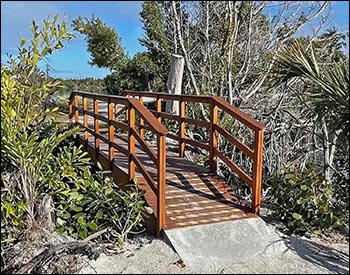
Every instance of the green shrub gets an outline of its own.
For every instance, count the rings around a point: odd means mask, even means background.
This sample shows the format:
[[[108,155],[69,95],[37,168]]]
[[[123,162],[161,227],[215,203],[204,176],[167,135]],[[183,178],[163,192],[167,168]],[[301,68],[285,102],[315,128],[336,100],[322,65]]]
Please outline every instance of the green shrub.
[[[54,50],[62,48],[64,42],[72,38],[65,20],[58,23],[58,14],[52,22],[44,20],[44,26],[41,30],[34,21],[32,29],[33,39],[29,41],[21,40],[17,59],[12,59],[8,66],[1,65],[1,218],[2,222],[1,235],[2,248],[19,237],[21,232],[33,229],[51,230],[51,224],[46,223],[52,219],[51,198],[54,204],[57,230],[79,238],[84,238],[91,233],[106,227],[112,228],[119,243],[123,244],[128,234],[142,220],[142,216],[147,210],[144,206],[143,193],[138,190],[134,183],[129,192],[120,191],[100,169],[93,169],[91,162],[86,153],[74,145],[71,138],[80,129],[67,129],[67,126],[59,124],[47,119],[47,114],[55,110],[47,110],[45,103],[50,95],[57,91],[60,83],[43,77],[37,66],[38,62]]]
[[[279,219],[293,232],[300,234],[305,234],[325,232],[337,228],[344,226],[348,226],[348,217],[349,213],[348,202],[336,197],[334,189],[338,182],[334,181],[333,183],[325,180],[323,173],[319,172],[314,166],[308,165],[304,172],[295,167],[293,167],[282,173],[274,177],[271,184],[272,188],[271,194],[272,200],[272,206],[273,214]]]

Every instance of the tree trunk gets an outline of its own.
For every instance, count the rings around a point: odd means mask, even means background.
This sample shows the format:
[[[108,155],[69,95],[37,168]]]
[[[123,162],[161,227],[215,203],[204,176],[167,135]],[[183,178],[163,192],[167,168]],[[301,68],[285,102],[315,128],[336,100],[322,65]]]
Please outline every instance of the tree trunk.
[[[184,67],[184,59],[182,56],[173,54],[172,57],[171,63],[170,70],[167,81],[167,90],[169,94],[181,95],[182,86],[182,82]],[[179,103],[178,101],[174,101],[168,100],[166,103],[166,112],[171,113],[177,115],[179,115]]]

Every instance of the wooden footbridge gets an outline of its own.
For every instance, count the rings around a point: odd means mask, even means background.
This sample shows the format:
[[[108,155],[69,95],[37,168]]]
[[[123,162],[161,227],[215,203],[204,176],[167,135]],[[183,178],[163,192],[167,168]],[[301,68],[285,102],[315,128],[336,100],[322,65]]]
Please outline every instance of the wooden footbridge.
[[[159,235],[166,229],[254,217],[258,215],[260,206],[263,136],[264,126],[260,123],[219,97],[196,96],[130,91],[126,91],[123,96],[114,96],[75,91],[70,95],[69,114],[70,126],[79,125],[84,128],[84,134],[78,137],[90,155],[94,162],[99,161],[104,169],[112,171],[115,182],[123,187],[133,178],[138,178],[138,187],[146,190],[145,199],[154,212],[148,223],[149,229]],[[218,158],[251,188],[251,204],[238,199],[223,178],[216,174]],[[229,130],[220,125],[218,117],[224,113],[243,124],[253,132],[252,147],[244,144],[231,134]],[[217,141],[219,137],[227,140],[253,162],[251,171],[244,171],[221,151]],[[184,159],[185,152],[189,147],[202,149],[208,152],[208,168]],[[187,130],[191,127],[205,127],[209,140],[201,142],[190,137]],[[210,115],[210,120],[201,120],[188,116],[199,103]],[[164,111],[165,100],[179,103],[179,114],[171,114]],[[171,131],[175,120],[177,131]]]

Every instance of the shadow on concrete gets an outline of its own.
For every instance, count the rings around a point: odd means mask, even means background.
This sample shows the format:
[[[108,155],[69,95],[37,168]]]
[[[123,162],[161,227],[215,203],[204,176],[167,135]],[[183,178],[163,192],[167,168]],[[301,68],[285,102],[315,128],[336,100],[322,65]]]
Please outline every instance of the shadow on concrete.
[[[323,267],[327,269],[333,273],[345,274],[349,274],[349,255],[336,249],[330,247],[322,244],[317,243],[308,239],[295,236],[292,236],[286,240],[286,244],[289,249],[300,257],[316,265]]]

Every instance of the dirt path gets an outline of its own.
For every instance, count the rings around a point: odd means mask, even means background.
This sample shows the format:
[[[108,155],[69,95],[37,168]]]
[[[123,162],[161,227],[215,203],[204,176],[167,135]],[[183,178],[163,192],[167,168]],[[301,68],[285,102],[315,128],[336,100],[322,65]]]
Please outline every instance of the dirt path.
[[[95,261],[86,261],[79,274],[114,274],[118,273],[125,274],[189,274],[198,273],[225,274],[240,273],[263,274],[306,274],[349,274],[349,245],[348,241],[344,241],[335,243],[323,242],[318,239],[310,239],[291,236],[285,239],[288,249],[281,255],[266,259],[253,259],[249,262],[237,263],[212,270],[206,269],[191,269],[181,262],[178,256],[167,243],[160,239],[147,236],[137,238],[132,242],[135,244],[129,246],[127,251],[116,255],[108,256],[101,254],[100,258]]]

